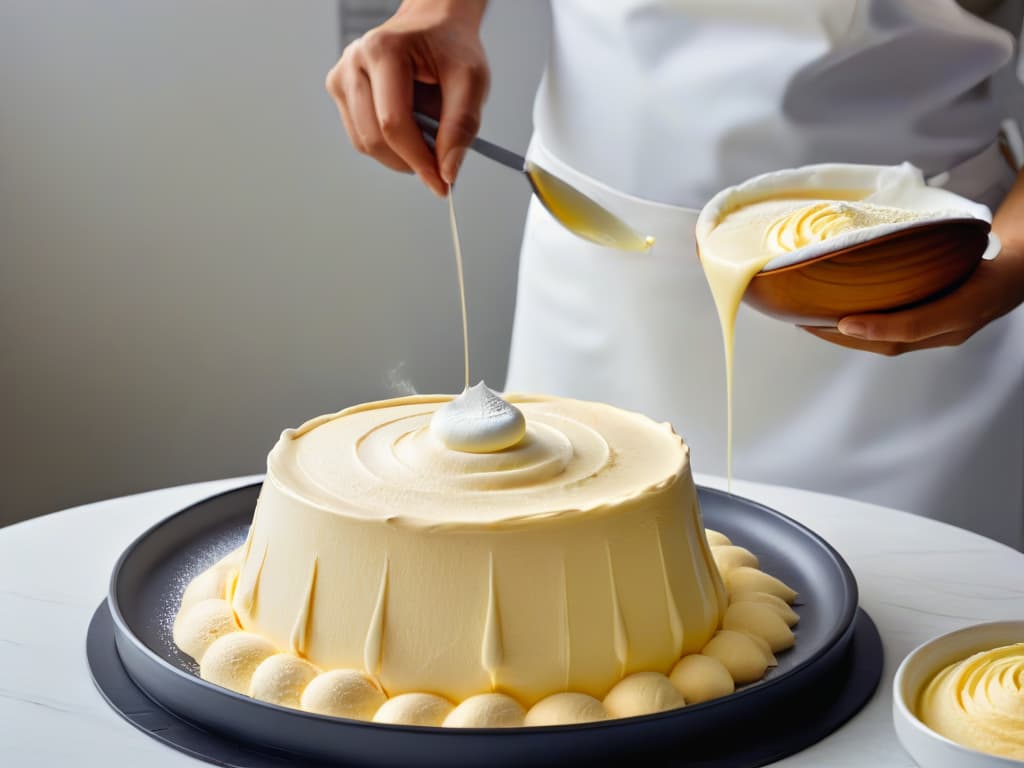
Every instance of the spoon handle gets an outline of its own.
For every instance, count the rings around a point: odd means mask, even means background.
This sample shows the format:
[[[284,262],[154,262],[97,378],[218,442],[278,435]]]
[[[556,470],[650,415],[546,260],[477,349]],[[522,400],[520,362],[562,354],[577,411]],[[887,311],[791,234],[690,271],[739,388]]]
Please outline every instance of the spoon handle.
[[[525,157],[478,137],[471,142],[470,147],[477,152],[503,165],[519,172],[524,172],[526,165]],[[415,111],[412,116],[423,132],[424,137],[433,148],[438,129],[438,121],[433,118]]]

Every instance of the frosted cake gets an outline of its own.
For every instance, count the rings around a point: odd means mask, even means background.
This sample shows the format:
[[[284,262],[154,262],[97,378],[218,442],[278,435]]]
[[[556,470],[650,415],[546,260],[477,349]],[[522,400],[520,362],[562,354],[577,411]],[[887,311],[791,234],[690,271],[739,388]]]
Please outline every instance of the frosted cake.
[[[778,652],[793,645],[793,590],[759,569],[756,556],[703,526],[686,445],[670,426],[601,403],[528,395],[497,396],[481,384],[458,396],[414,396],[359,405],[285,431],[269,455],[267,475],[245,545],[193,580],[184,594],[173,632],[177,647],[197,661],[202,678],[256,699],[318,713],[380,722],[468,727],[564,724],[649,713],[715,698],[762,677]]]

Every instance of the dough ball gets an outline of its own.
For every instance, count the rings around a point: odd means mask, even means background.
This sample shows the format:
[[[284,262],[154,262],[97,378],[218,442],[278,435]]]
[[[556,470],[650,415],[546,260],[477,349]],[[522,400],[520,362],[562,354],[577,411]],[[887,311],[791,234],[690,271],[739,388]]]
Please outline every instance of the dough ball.
[[[517,727],[523,725],[525,712],[520,704],[514,699],[504,694],[496,693],[485,693],[469,697],[454,708],[442,724],[446,727],[480,728]]]
[[[235,571],[231,568],[217,564],[208,569],[192,580],[184,592],[179,610],[179,616],[198,603],[210,599],[228,600],[228,584],[233,580]]]
[[[586,694],[574,692],[560,692],[547,697],[536,703],[527,713],[524,724],[528,726],[561,725],[607,720],[608,714],[602,702],[595,698]]]
[[[778,579],[757,569],[745,566],[740,566],[722,574],[726,588],[731,599],[739,595],[750,592],[762,592],[772,594],[782,599],[787,603],[792,603],[798,594],[788,586]]]
[[[445,698],[429,693],[410,692],[398,695],[385,702],[377,711],[373,717],[374,722],[406,725],[429,726],[441,726],[454,708],[453,704]]]
[[[705,529],[705,534],[710,546],[727,546],[732,544],[731,540],[725,535],[717,531],[710,529]]]
[[[778,596],[772,594],[760,592],[747,592],[736,595],[731,601],[732,603],[751,602],[770,606],[791,628],[799,622],[799,616],[794,609]]]
[[[773,653],[791,648],[794,643],[794,636],[788,625],[770,605],[753,602],[739,602],[729,606],[723,618],[722,627],[727,630],[738,630],[757,636],[765,640]]]
[[[301,706],[303,710],[330,716],[364,720],[370,720],[385,701],[386,697],[373,681],[359,671],[344,669],[337,669],[320,674],[309,683],[301,695]]]
[[[712,555],[719,570],[723,574],[738,567],[745,567],[758,568],[759,562],[756,556],[745,548],[733,545],[712,546]]]
[[[285,653],[277,653],[264,660],[255,670],[251,679],[249,695],[257,699],[283,706],[301,708],[301,695],[306,686],[319,674],[320,670],[308,662],[291,654]]]
[[[670,681],[682,694],[688,704],[694,704],[724,696],[733,693],[735,689],[734,681],[729,671],[719,659],[701,654],[692,654],[683,657],[675,666],[669,676]]]
[[[703,647],[702,654],[718,660],[723,664],[736,684],[744,684],[753,682],[763,677],[769,665],[769,661],[761,645],[751,636],[741,632],[730,630],[721,630]]]
[[[225,635],[239,631],[231,606],[225,599],[209,598],[198,602],[178,614],[173,627],[173,639],[176,646],[197,661],[201,660],[208,649],[217,639]]]
[[[242,631],[225,634],[213,642],[204,654],[200,663],[200,675],[203,679],[242,694],[248,695],[253,674],[260,663],[277,651],[272,644],[260,636]]]
[[[626,717],[647,714],[683,707],[686,703],[682,694],[676,689],[665,675],[657,672],[638,672],[625,677],[611,689],[604,699],[604,706],[611,717]]]

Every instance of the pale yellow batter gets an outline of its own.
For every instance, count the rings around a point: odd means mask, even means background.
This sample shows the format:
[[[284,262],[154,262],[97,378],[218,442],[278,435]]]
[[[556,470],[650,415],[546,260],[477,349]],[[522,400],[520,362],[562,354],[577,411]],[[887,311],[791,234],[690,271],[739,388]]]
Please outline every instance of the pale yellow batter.
[[[922,692],[918,704],[918,715],[923,722],[941,735],[966,746],[999,756],[1024,760],[1024,642],[980,652],[948,666],[936,675]]]
[[[811,189],[780,191],[774,196],[740,206],[726,212],[709,232],[698,231],[698,247],[704,270],[716,307],[722,330],[726,367],[727,409],[727,470],[730,481],[732,476],[733,388],[735,321],[743,295],[756,274],[776,258],[810,248],[828,240],[863,230],[925,219],[929,214],[888,206],[875,205],[860,201],[866,194],[864,190]]]
[[[461,312],[464,352],[464,388],[468,388],[470,384],[469,349],[468,344],[468,318],[466,302],[463,262],[460,240],[454,203],[454,190],[449,186],[448,202],[450,226],[456,263]]]

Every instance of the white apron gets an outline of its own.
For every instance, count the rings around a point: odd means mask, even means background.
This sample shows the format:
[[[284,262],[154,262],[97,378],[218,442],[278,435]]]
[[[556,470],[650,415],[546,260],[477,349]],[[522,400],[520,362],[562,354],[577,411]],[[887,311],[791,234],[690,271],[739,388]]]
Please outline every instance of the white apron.
[[[995,106],[976,103],[968,117],[955,105],[957,129],[923,139],[913,131],[936,131],[921,115],[904,115],[914,126],[884,136],[849,138],[844,122],[826,126],[792,97],[792,83],[799,80],[817,103],[824,99],[813,72],[825,72],[838,81],[848,74],[829,62],[858,60],[853,41],[865,46],[894,37],[891,29],[865,30],[866,20],[849,11],[879,4],[904,8],[898,23],[918,25],[901,40],[950,32],[934,26],[941,13],[909,20],[916,2],[711,1],[594,3],[557,0],[552,58],[537,100],[531,156],[658,240],[648,255],[622,253],[582,241],[559,227],[535,200],[530,206],[524,237],[507,390],[538,391],[605,401],[671,422],[690,444],[695,471],[724,475],[726,411],[722,341],[717,319],[694,247],[695,208],[716,190],[768,169],[825,161],[895,162],[907,159],[926,169],[956,192],[994,206],[1013,182],[1014,172],[992,145],[999,124]],[[1019,547],[1024,541],[1024,315],[1020,309],[986,327],[961,347],[921,351],[891,358],[840,348],[744,307],[737,321],[734,464],[736,477],[850,496],[948,521]],[[973,63],[988,66],[980,81],[1009,59],[1009,36],[975,19],[946,18]],[[731,104],[729,85],[753,66],[758,87]],[[816,22],[790,26],[791,15],[810,4],[821,10]],[[699,46],[704,66],[694,75],[687,45]],[[683,120],[666,108],[666,99],[688,106]],[[878,113],[893,127],[892,102]],[[745,141],[739,126],[760,126]],[[927,11],[946,2],[928,0]]]

